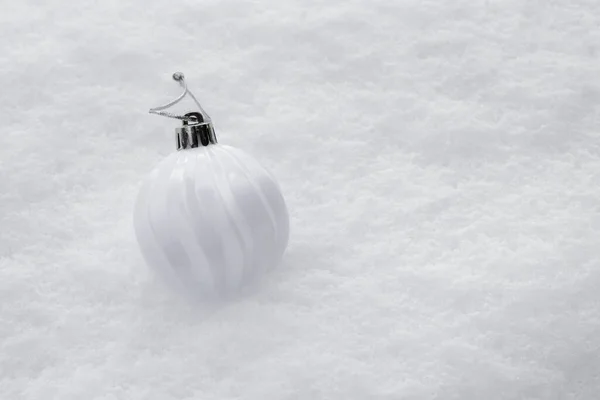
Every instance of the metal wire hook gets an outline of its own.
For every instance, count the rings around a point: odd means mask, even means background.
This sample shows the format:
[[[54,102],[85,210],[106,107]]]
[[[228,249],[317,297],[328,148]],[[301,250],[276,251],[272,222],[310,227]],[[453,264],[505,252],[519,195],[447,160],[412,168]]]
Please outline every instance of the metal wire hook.
[[[184,115],[176,115],[162,110],[164,110],[173,106],[180,102],[185,96],[189,94],[198,107],[201,113],[204,120],[203,123],[206,124],[211,124],[211,118],[202,107],[196,98],[193,94],[188,88],[183,72],[175,72],[172,76],[174,80],[178,82],[184,90],[180,96],[174,100],[168,103],[161,106],[155,107],[150,109],[149,113],[182,120],[187,121],[195,121],[196,117]]]

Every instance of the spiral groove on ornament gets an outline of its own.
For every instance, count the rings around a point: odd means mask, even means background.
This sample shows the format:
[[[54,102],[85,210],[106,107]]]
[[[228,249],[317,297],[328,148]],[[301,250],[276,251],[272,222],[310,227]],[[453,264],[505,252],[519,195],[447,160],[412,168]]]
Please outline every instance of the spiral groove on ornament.
[[[222,145],[212,145],[173,153],[160,163],[143,184],[138,197],[134,217],[136,235],[146,262],[172,285],[195,297],[223,297],[234,293],[247,284],[259,278],[280,262],[289,237],[289,219],[286,206],[278,185],[270,173],[251,157],[237,149]]]

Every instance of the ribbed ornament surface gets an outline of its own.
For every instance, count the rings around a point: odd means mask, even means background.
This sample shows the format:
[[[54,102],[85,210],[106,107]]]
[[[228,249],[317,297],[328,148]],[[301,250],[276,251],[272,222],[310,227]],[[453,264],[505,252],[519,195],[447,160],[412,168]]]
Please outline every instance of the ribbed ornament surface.
[[[134,210],[134,223],[137,239],[146,263],[171,285],[195,298],[210,299],[228,297],[249,283],[258,279],[280,262],[288,242],[289,232],[289,216],[280,188],[273,176],[252,157],[240,150],[224,145],[217,144],[172,153],[155,168],[142,184]]]

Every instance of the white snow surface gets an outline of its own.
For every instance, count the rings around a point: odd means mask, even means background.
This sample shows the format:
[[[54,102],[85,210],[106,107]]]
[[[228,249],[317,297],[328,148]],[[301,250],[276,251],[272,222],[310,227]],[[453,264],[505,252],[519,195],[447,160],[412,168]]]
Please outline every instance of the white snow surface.
[[[597,399],[600,392],[600,3],[596,0],[430,0],[130,1],[2,0],[0,20],[0,400],[360,399]],[[219,141],[248,151],[277,176],[291,214],[291,241],[281,266],[245,297],[220,305],[191,306],[154,279],[143,262],[133,234],[132,208],[142,177],[173,150],[175,121],[146,112],[180,93],[170,74],[183,70],[191,87],[213,119]]]

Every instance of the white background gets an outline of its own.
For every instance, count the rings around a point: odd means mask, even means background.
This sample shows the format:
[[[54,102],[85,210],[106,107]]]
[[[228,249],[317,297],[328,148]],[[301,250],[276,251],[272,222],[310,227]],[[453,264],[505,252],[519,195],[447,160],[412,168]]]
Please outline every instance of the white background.
[[[519,0],[191,1],[0,1],[0,398],[4,400],[173,399],[478,399],[595,399],[600,392],[600,3],[595,0]],[[142,177],[175,148],[172,133],[178,122],[146,113],[180,93],[170,74],[183,70],[191,87],[213,119],[219,140],[249,152],[278,177],[291,212],[291,239],[283,263],[254,295],[220,307],[190,308],[152,279],[140,256],[132,229],[132,207]]]

